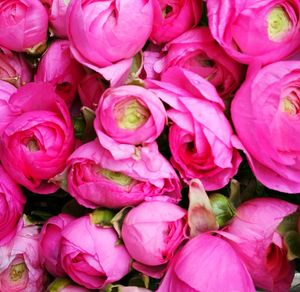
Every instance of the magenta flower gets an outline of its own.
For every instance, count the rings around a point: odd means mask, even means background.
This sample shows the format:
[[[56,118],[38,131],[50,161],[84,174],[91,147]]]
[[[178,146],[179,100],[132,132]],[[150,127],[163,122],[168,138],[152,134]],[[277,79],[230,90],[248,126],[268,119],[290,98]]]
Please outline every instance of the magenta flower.
[[[55,35],[61,38],[67,38],[67,23],[66,18],[67,8],[70,1],[71,0],[51,0],[51,6],[49,9],[49,19],[50,25]]]

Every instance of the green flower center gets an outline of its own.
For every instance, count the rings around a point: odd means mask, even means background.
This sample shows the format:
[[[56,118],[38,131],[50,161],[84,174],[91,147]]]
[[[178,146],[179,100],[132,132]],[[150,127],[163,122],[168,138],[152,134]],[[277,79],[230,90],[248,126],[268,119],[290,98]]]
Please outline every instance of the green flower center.
[[[27,271],[27,267],[26,267],[25,263],[19,263],[21,264],[12,265],[9,272],[10,279],[15,282],[20,280],[25,272]]]
[[[269,13],[267,17],[268,27],[268,36],[270,40],[275,41],[280,41],[285,34],[291,29],[292,25],[289,17],[285,10],[281,7],[274,7]]]
[[[106,178],[118,184],[118,185],[125,186],[129,186],[133,181],[133,179],[131,177],[127,176],[120,172],[116,172],[106,169],[101,169],[97,172],[99,173]]]
[[[300,105],[299,101],[294,98],[288,96],[288,97],[283,98],[280,103],[280,107],[281,111],[286,113],[292,116],[298,114],[300,109]]]

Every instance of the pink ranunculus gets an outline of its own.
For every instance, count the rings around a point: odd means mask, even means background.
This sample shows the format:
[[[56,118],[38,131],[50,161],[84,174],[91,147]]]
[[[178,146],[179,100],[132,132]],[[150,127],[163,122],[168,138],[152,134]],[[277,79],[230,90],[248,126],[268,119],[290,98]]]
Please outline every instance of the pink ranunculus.
[[[41,259],[42,264],[53,276],[57,277],[61,277],[66,274],[61,265],[60,259],[60,255],[61,239],[62,239],[61,234],[63,230],[68,224],[74,220],[74,217],[63,213],[56,216],[49,218],[44,224],[40,234],[39,245],[39,252]]]
[[[86,74],[86,76],[79,82],[78,87],[78,91],[81,102],[83,106],[86,106],[92,109],[92,110],[96,110],[97,107],[101,96],[106,89],[106,88],[103,81],[101,77],[98,73],[92,73],[90,74]]]
[[[300,141],[295,138],[300,132],[300,80],[299,61],[283,61],[268,65],[263,68],[256,66],[250,67],[248,73],[246,81],[237,92],[232,104],[231,113],[232,119],[239,139],[234,138],[233,142],[235,146],[243,150],[246,154],[250,165],[257,179],[269,188],[288,193],[300,193]]]
[[[62,231],[61,260],[63,268],[72,279],[75,282],[90,289],[99,289],[110,283],[120,280],[124,276],[130,271],[130,257],[124,245],[118,244],[118,237],[113,228],[108,228],[98,227],[91,222],[89,216],[84,216],[73,221]]]
[[[130,158],[136,153],[136,145],[141,145],[153,142],[162,132],[167,121],[167,117],[165,109],[160,99],[151,91],[139,86],[133,85],[126,85],[120,87],[107,89],[101,98],[96,113],[96,117],[94,122],[94,126],[101,145],[112,153],[113,157],[116,159]]]
[[[153,29],[150,38],[155,43],[164,43],[172,40],[180,35],[186,31],[196,26],[199,22],[201,17],[202,9],[202,0],[179,0],[175,1],[167,0],[154,0],[154,18]]]
[[[201,234],[188,242],[177,254],[171,261],[166,274],[157,292],[201,292],[232,291],[255,292],[254,284],[244,264],[231,246],[224,240],[218,237],[207,234]]]
[[[263,1],[259,0],[254,0],[250,1],[244,0],[207,0],[209,26],[213,36],[224,49],[227,53],[240,62],[248,64],[258,60],[261,63],[266,64],[283,59],[300,48],[300,33],[299,29],[300,21],[300,4],[298,0],[267,0]]]
[[[22,228],[17,234],[12,241],[10,241],[7,245],[0,247],[0,291],[19,292],[45,291],[45,286],[46,274],[41,266],[38,251],[38,226],[28,226]]]
[[[67,25],[66,18],[67,8],[70,1],[71,0],[52,0],[51,7],[49,7],[49,18],[50,26],[52,29],[55,35],[61,38],[67,38]]]
[[[75,150],[68,160],[67,167],[68,192],[81,204],[89,208],[94,208],[101,206],[111,208],[118,208],[131,205],[135,205],[145,200],[150,200],[163,195],[167,195],[171,201],[178,201],[181,196],[180,192],[181,188],[180,182],[174,170],[167,160],[158,152],[157,145],[153,144],[141,150],[139,159],[130,158],[121,160],[115,160],[109,152],[101,146],[97,140],[84,144]]]
[[[35,76],[35,81],[39,81],[48,82],[54,85],[57,94],[61,96],[63,100],[68,104],[66,105],[71,105],[75,97],[77,91],[77,87],[84,75],[84,71],[82,66],[75,60],[71,54],[70,49],[70,45],[69,41],[65,40],[58,40],[51,44],[51,45],[45,53],[42,58],[38,66],[37,72]]]
[[[172,107],[168,110],[168,115],[174,123],[170,126],[169,139],[169,143],[172,156],[171,161],[175,168],[179,171],[182,178],[186,181],[197,178],[201,180],[206,190],[215,190],[225,186],[236,173],[241,160],[239,153],[232,145],[231,140],[233,133],[232,129],[222,110],[223,104],[214,87],[207,81],[200,76],[194,73],[178,67],[172,67],[162,75],[162,82],[158,81],[149,81],[148,85],[160,98]]]
[[[32,72],[30,67],[26,60],[21,54],[17,54],[4,49],[0,50],[0,80],[2,80],[10,83],[17,87],[19,87],[31,81],[32,76]]]
[[[53,85],[46,83],[29,83],[18,89],[17,92],[11,95],[9,102],[16,112],[16,116],[6,127],[3,131],[0,142],[0,156],[3,166],[13,179],[30,190],[36,193],[47,194],[56,190],[58,187],[47,181],[65,168],[66,160],[73,151],[74,141],[73,127],[70,115],[65,103],[55,92]]]
[[[287,260],[287,252],[283,240],[276,229],[284,217],[296,211],[298,206],[285,201],[273,198],[255,198],[244,203],[237,208],[236,215],[231,222],[224,230],[233,236],[224,235],[245,263],[250,274],[256,286],[267,291],[289,291],[294,274],[294,267],[292,263]]]
[[[67,12],[67,18],[68,34],[71,44],[71,50],[76,59],[81,63],[103,75],[105,79],[112,80],[113,85],[117,79],[122,78],[129,72],[132,62],[132,57],[143,48],[152,30],[153,18],[153,0],[113,0],[103,1],[97,0],[91,1],[75,0],[71,0]]]
[[[222,98],[227,98],[238,88],[244,76],[244,66],[229,57],[221,47],[216,43],[207,27],[199,27],[186,32],[166,45],[163,49],[166,55],[154,64],[154,70],[158,73],[165,72],[169,67],[178,66],[186,69],[200,75],[214,85]]]
[[[0,165],[0,220],[0,246],[6,244],[14,237],[16,233],[22,226],[22,221],[21,219],[26,199],[22,192],[20,188],[9,176]]]
[[[133,267],[147,275],[154,277],[160,278],[166,270],[166,266],[168,262],[174,255],[179,246],[187,236],[185,236],[187,225],[187,211],[178,206],[168,202],[153,201],[151,202],[145,202],[132,209],[126,216],[122,226],[122,238],[127,249],[132,258],[138,262],[133,263]]]
[[[0,2],[0,45],[10,50],[21,52],[39,45],[46,42],[48,26],[48,16],[45,8],[40,1],[32,0],[7,0]]]

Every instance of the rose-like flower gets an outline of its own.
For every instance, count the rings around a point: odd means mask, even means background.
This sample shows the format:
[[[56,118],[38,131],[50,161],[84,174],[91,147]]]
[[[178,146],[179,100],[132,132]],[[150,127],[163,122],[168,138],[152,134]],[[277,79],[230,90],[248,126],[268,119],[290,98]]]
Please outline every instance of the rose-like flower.
[[[82,105],[90,108],[95,111],[97,107],[99,102],[100,98],[105,90],[106,89],[102,80],[101,76],[97,73],[92,73],[94,74],[86,74],[86,76],[82,79],[78,85],[78,91]]]
[[[298,207],[285,201],[273,198],[257,198],[246,202],[239,206],[237,210],[236,215],[230,224],[225,230],[232,235],[230,236],[225,235],[229,242],[245,263],[250,274],[256,286],[268,291],[289,291],[294,274],[294,268],[292,263],[287,260],[287,251],[280,235],[275,231],[284,217],[296,211]]]
[[[66,18],[67,8],[70,1],[71,0],[51,0],[51,7],[49,7],[49,19],[50,25],[55,35],[61,38],[67,38],[67,25]]]
[[[61,96],[64,101],[70,106],[73,101],[77,91],[77,87],[79,83],[84,75],[84,71],[81,65],[75,60],[71,54],[70,50],[69,41],[63,40],[58,40],[51,44],[43,56],[38,66],[37,72],[35,76],[35,81],[41,81],[48,82],[54,85],[56,89],[56,93]]]
[[[18,185],[12,180],[0,165],[0,220],[0,246],[8,243],[15,235],[18,229],[20,229],[22,225],[22,221],[21,218],[26,200],[26,199]]]
[[[132,157],[136,150],[135,145],[139,145],[154,142],[163,130],[167,120],[166,112],[160,99],[152,92],[142,87],[134,85],[127,85],[119,87],[108,89],[101,98],[96,113],[96,118],[94,123],[95,129],[101,145],[105,148],[110,151],[115,159],[128,158]]]
[[[255,292],[253,282],[244,264],[230,245],[223,239],[207,234],[201,234],[189,241],[177,254],[171,261],[166,274],[157,292],[199,292],[232,291]]]
[[[32,74],[31,69],[29,65],[25,59],[21,54],[16,54],[4,49],[2,51],[0,48],[0,80],[6,81],[14,85],[14,86],[19,87],[31,81]]]
[[[225,98],[235,91],[241,82],[244,75],[244,66],[229,57],[221,47],[216,43],[207,27],[199,27],[186,32],[166,45],[163,49],[167,54],[160,60],[154,64],[154,70],[159,73],[166,71],[169,67],[178,66],[186,69],[200,75],[214,85],[222,98]]]
[[[154,0],[154,18],[153,29],[150,38],[155,43],[162,43],[170,41],[177,37],[189,29],[195,27],[199,22],[201,17],[202,9],[202,0],[179,0],[175,1],[165,0]]]
[[[187,221],[186,211],[177,205],[167,202],[153,202],[145,202],[132,209],[126,216],[122,226],[122,238],[127,249],[132,258],[137,261],[137,262],[132,265],[138,270],[153,277],[161,277],[169,260],[172,258],[180,244],[185,238],[185,233]]]
[[[236,174],[241,158],[237,150],[233,148],[231,141],[233,134],[230,124],[222,111],[222,102],[215,89],[211,84],[200,76],[194,73],[178,67],[172,67],[162,75],[162,82],[158,81],[149,81],[148,85],[160,98],[171,106],[168,115],[174,123],[170,126],[169,137],[169,143],[172,156],[171,161],[175,168],[179,170],[181,176],[185,181],[195,178],[199,178],[202,182],[206,190],[213,190],[218,189],[226,185],[232,177]]]
[[[64,101],[56,94],[53,86],[48,83],[30,83],[20,88],[11,96],[9,102],[17,113],[15,118],[7,125],[2,134],[0,142],[0,155],[3,166],[13,179],[33,192],[45,194],[55,191],[58,188],[52,183],[48,182],[48,180],[63,170],[67,159],[73,150],[74,139],[73,128],[70,115]]]
[[[179,180],[174,170],[167,160],[158,152],[157,145],[155,144],[141,150],[141,155],[140,159],[136,159],[130,158],[122,160],[115,160],[109,152],[101,146],[97,140],[85,144],[76,149],[67,161],[67,176],[68,192],[81,204],[89,208],[95,208],[98,206],[102,206],[110,208],[117,208],[131,205],[135,205],[145,200],[149,200],[153,197],[164,195],[168,195],[172,201],[178,201],[181,197],[180,192],[181,188]]]
[[[153,7],[152,0],[113,0],[103,1],[97,0],[93,1],[71,0],[67,12],[68,36],[71,43],[71,50],[76,59],[81,63],[103,75],[107,79],[117,78],[110,75],[123,75],[124,72],[129,72],[132,62],[131,58],[144,46],[152,30],[153,18]]]
[[[7,0],[0,2],[0,45],[8,49],[20,52],[38,46],[45,42],[47,38],[48,20],[47,11],[40,1],[32,0]]]
[[[294,138],[300,133],[300,126],[299,122],[300,114],[300,82],[299,61],[284,61],[271,64],[261,69],[259,66],[254,66],[249,69],[248,75],[246,81],[237,92],[232,104],[231,113],[232,118],[239,139],[234,139],[234,145],[244,150],[247,156],[250,165],[257,179],[269,188],[288,193],[300,193],[300,141]]]
[[[62,232],[61,259],[62,265],[64,269],[71,278],[80,285],[84,286],[90,289],[99,289],[110,283],[119,280],[129,272],[130,268],[130,258],[124,245],[117,244],[118,237],[115,231],[111,228],[98,227],[92,223],[88,215],[75,220],[66,226]]]
[[[234,0],[230,1],[216,0],[207,0],[207,5],[209,22],[209,26],[213,36],[226,51],[230,55],[238,61],[247,64],[256,61],[266,64],[283,59],[295,51],[300,48],[300,32],[299,28],[300,22],[300,3],[296,0],[284,0],[280,1],[274,0],[268,0],[264,1],[258,0],[249,1],[245,0]]]
[[[44,271],[41,266],[38,251],[38,228],[35,226],[28,226],[22,228],[11,242],[4,246],[0,247],[0,291],[19,292],[23,292],[44,291],[44,287],[46,276]]]
[[[75,219],[71,216],[63,213],[56,216],[52,217],[45,222],[42,229],[40,234],[39,247],[39,252],[42,264],[50,273],[56,277],[60,277],[65,275],[65,271],[63,269],[61,265],[60,258],[61,232],[68,224]]]

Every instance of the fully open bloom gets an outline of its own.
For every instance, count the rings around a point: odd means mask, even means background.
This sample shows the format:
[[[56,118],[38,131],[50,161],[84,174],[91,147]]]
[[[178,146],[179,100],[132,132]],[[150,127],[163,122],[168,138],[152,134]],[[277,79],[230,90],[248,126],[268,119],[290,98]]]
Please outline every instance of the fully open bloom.
[[[81,204],[89,208],[95,208],[98,206],[102,206],[110,208],[117,208],[131,205],[135,205],[145,200],[149,200],[153,197],[164,195],[170,196],[170,200],[177,202],[180,198],[180,182],[174,170],[167,160],[158,152],[156,145],[142,149],[141,156],[138,160],[131,158],[120,160],[115,160],[109,152],[101,146],[97,140],[85,144],[76,149],[67,161],[67,180],[68,192]]]
[[[254,292],[255,290],[252,280],[244,264],[231,246],[223,239],[207,234],[201,234],[188,242],[171,261],[166,274],[157,292],[200,292],[233,291]]]
[[[66,103],[70,106],[74,99],[77,92],[77,87],[84,75],[84,71],[81,65],[75,60],[71,54],[70,50],[69,41],[65,40],[59,40],[52,43],[45,53],[41,59],[39,63],[37,72],[35,76],[35,81],[39,81],[48,82],[54,85],[57,94],[61,96]]]
[[[233,148],[231,141],[233,134],[230,124],[222,111],[223,104],[214,87],[207,81],[200,76],[194,73],[178,67],[172,67],[162,75],[162,82],[158,81],[149,81],[148,85],[160,98],[172,107],[168,110],[168,115],[174,123],[170,126],[169,137],[169,143],[172,156],[171,161],[174,166],[179,172],[182,178],[186,181],[195,178],[200,178],[206,190],[214,190],[225,186],[236,173],[241,160],[240,156],[237,150]]]
[[[244,76],[244,67],[227,55],[225,51],[216,43],[207,27],[199,27],[186,32],[167,44],[163,49],[165,55],[158,61],[154,65],[154,70],[159,73],[165,72],[169,68],[173,66],[179,66],[200,75],[214,85],[221,97],[225,98],[235,91],[240,84]]]
[[[296,211],[298,206],[282,200],[271,198],[257,198],[246,202],[239,206],[237,210],[236,215],[230,224],[226,227],[226,231],[235,237],[224,235],[244,262],[256,286],[268,291],[289,291],[294,274],[294,268],[292,263],[287,260],[287,251],[284,245],[283,240],[276,230],[278,226],[284,217]]]
[[[7,245],[0,247],[0,291],[21,292],[44,291],[46,276],[45,271],[42,269],[38,252],[38,226],[28,226],[22,228],[17,234],[12,241],[10,241]]]
[[[163,104],[157,96],[149,90],[139,86],[133,85],[126,85],[120,87],[108,89],[101,97],[96,113],[96,118],[94,123],[95,129],[101,145],[109,151],[110,151],[115,159],[128,158],[132,157],[136,151],[136,145],[141,145],[154,142],[163,130],[166,123],[167,117]]]
[[[40,1],[32,0],[8,0],[0,2],[0,45],[8,49],[20,52],[43,44],[47,40],[48,18],[47,11]]]
[[[91,222],[89,216],[85,216],[75,220],[66,226],[62,233],[61,260],[63,268],[72,279],[79,284],[91,289],[99,289],[110,283],[119,280],[129,272],[130,268],[130,258],[124,245],[117,244],[118,238],[116,232],[111,228],[98,227]]]
[[[249,69],[248,75],[246,81],[237,92],[232,104],[231,113],[232,118],[239,140],[234,139],[234,144],[245,151],[250,165],[257,179],[270,188],[289,193],[300,193],[300,141],[294,138],[300,133],[300,82],[299,61],[284,61],[271,64],[262,68],[255,66]]]
[[[60,258],[61,238],[62,240],[61,234],[62,230],[71,222],[75,219],[71,216],[66,214],[61,213],[61,214],[52,217],[47,220],[44,224],[40,234],[39,245],[39,252],[41,259],[42,264],[50,273],[56,277],[60,277],[66,275],[61,265]]]
[[[55,92],[54,87],[48,83],[30,83],[20,88],[10,97],[9,102],[12,107],[16,111],[16,115],[5,128],[1,136],[0,151],[1,160],[5,169],[15,181],[26,187],[33,192],[45,194],[55,191],[58,188],[48,180],[63,170],[67,159],[73,150],[74,142],[73,126],[71,120],[71,118],[65,103]]]
[[[264,1],[258,0],[249,1],[245,0],[207,0],[209,26],[213,36],[226,51],[230,55],[237,60],[243,63],[250,63],[254,61],[259,61],[264,64],[266,64],[283,59],[295,51],[300,48],[300,3],[296,0],[284,0],[280,1],[274,0],[268,0]]]
[[[123,75],[124,71],[128,73],[132,62],[132,58],[145,44],[152,30],[153,18],[153,7],[152,0],[112,0],[104,1],[96,0],[92,1],[76,0],[71,0],[67,12],[68,36],[71,43],[71,50],[76,59],[81,63],[95,70],[101,74],[107,79],[111,79],[111,74],[116,75]]]
[[[162,43],[170,41],[183,33],[189,29],[196,26],[199,22],[201,17],[202,7],[202,0],[179,0],[175,1],[165,0],[154,0],[154,18],[153,29],[150,38],[155,43]]]
[[[122,226],[122,238],[127,249],[132,258],[138,262],[133,264],[134,268],[153,277],[161,277],[169,260],[173,257],[177,249],[185,238],[185,233],[187,221],[186,211],[177,205],[167,202],[145,202],[132,209],[126,216]]]
[[[18,185],[13,181],[0,165],[0,220],[0,246],[8,243],[15,235],[17,231],[21,228],[22,224],[21,218],[26,200],[26,199]]]

